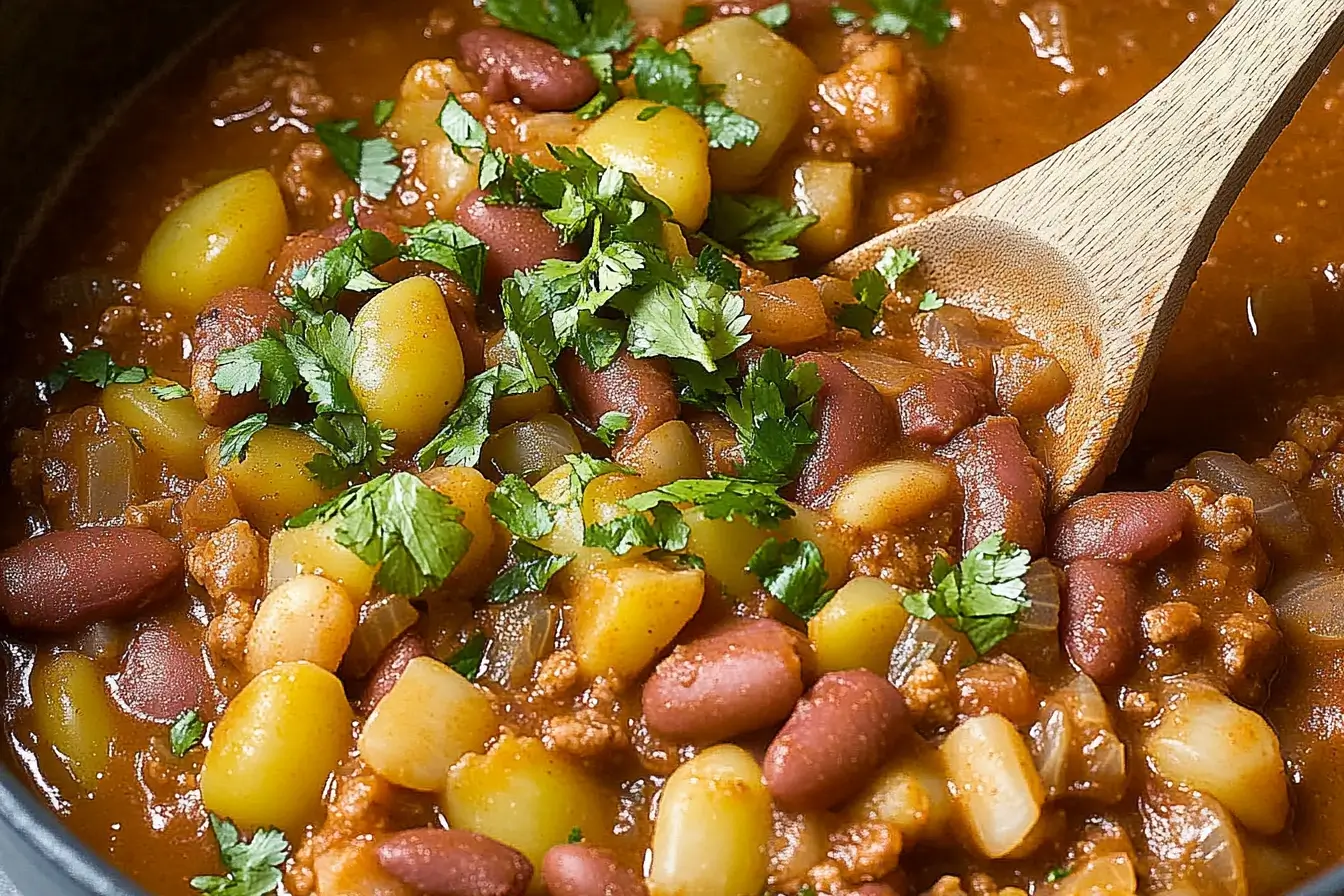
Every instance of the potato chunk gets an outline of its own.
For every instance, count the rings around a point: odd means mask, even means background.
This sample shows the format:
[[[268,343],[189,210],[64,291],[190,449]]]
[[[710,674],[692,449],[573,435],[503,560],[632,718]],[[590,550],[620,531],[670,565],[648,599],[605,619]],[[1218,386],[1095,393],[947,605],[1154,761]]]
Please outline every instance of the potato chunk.
[[[892,650],[900,636],[909,615],[902,604],[903,592],[895,586],[874,577],[858,577],[845,584],[808,624],[808,635],[814,649],[819,673],[859,668],[864,668],[884,676],[888,670]]]
[[[1001,858],[1012,852],[1030,835],[1040,816],[1044,798],[1044,789],[1025,741],[1010,721],[996,713],[965,719],[946,739],[940,749],[956,806],[975,847],[988,858]]]
[[[578,656],[581,671],[588,679],[605,673],[629,680],[640,672],[671,642],[699,608],[704,594],[704,571],[696,569],[672,570],[656,563],[637,562],[628,564],[593,567],[578,575],[573,587],[569,620],[573,647]]]

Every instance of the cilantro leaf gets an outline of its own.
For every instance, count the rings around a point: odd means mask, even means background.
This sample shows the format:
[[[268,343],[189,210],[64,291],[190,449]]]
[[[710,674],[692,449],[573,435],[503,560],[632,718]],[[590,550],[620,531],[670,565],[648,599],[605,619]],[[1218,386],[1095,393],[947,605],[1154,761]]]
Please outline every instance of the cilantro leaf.
[[[582,842],[583,838],[583,833],[581,827],[576,826],[572,827],[567,837],[567,843],[574,844]]]
[[[716,193],[712,196],[704,228],[705,233],[717,242],[758,262],[778,261],[798,257],[798,249],[791,242],[819,220],[818,216],[804,213],[797,207],[786,208],[780,201],[766,196]]]
[[[631,423],[631,418],[627,414],[616,411],[608,411],[599,418],[598,427],[593,434],[598,440],[609,447],[613,445],[619,433],[629,430]]]
[[[351,232],[341,243],[321,256],[305,269],[295,271],[291,279],[293,295],[281,296],[281,303],[301,316],[332,310],[338,297],[344,290],[369,291],[383,288],[387,285],[371,273],[374,268],[397,257],[397,248],[387,236],[378,231],[358,227],[356,223]]]
[[[579,455],[565,455],[565,462],[570,465],[569,503],[580,502],[589,483],[600,476],[612,473],[619,473],[634,475],[635,471],[630,468],[608,460],[593,457],[586,454]]]
[[[729,149],[739,145],[752,145],[759,135],[760,125],[718,100],[724,85],[705,85],[700,82],[701,66],[695,63],[687,50],[681,49],[670,51],[651,36],[640,43],[631,59],[631,69],[637,96],[648,101],[679,107],[705,124],[711,148]]]
[[[788,2],[780,2],[764,8],[752,14],[753,18],[770,29],[777,31],[787,25],[791,18],[791,8]]]
[[[486,0],[485,11],[508,28],[534,36],[550,43],[566,55],[576,58],[601,52],[618,52],[628,48],[633,38],[634,25],[624,0],[504,0]]]
[[[1072,872],[1071,867],[1057,866],[1050,869],[1046,874],[1044,878],[1044,883],[1055,883],[1069,876]]]
[[[628,76],[628,72],[616,69],[613,55],[609,53],[594,53],[583,57],[598,80],[599,88],[593,97],[575,111],[575,116],[581,120],[593,120],[621,99],[622,93],[616,82]]]
[[[361,192],[380,200],[386,199],[403,172],[397,162],[400,155],[395,146],[385,138],[360,139],[351,133],[359,124],[354,118],[315,123],[314,131],[342,171],[355,182]]]
[[[375,126],[380,128],[390,120],[395,111],[397,103],[396,99],[379,99],[373,103],[372,121]]]
[[[819,436],[811,424],[821,380],[815,364],[808,362],[800,364],[782,354],[778,349],[770,348],[748,369],[738,395],[727,400],[724,410],[736,429],[744,460],[739,473],[742,478],[765,482],[786,483],[796,478]]]
[[[319,414],[304,430],[329,452],[315,455],[306,465],[315,479],[328,488],[342,487],[359,477],[374,474],[385,466],[392,453],[396,433],[366,419],[362,414],[340,413],[336,414]]]
[[[690,531],[679,510],[670,504],[659,503],[652,506],[647,514],[639,512],[618,516],[604,523],[589,524],[584,531],[584,546],[603,548],[616,555],[623,555],[638,547],[652,547],[667,551],[678,551],[684,549],[688,542]]]
[[[492,515],[502,523],[516,536],[524,539],[533,540],[543,537],[554,528],[555,518],[550,504],[540,497],[534,488],[523,477],[509,473],[499,484],[487,499]]]
[[[288,401],[294,389],[301,381],[297,366],[282,337],[274,333],[268,333],[253,342],[223,350],[218,356],[212,383],[227,395],[240,395],[256,389],[269,406],[278,406]]]
[[[940,617],[965,634],[978,654],[983,655],[1016,630],[1018,613],[1029,604],[1022,578],[1030,562],[1029,552],[1006,540],[1004,531],[999,531],[987,537],[968,552],[957,565],[952,565],[941,555],[935,559],[931,575],[932,589],[908,593],[903,602],[908,612],[925,619]]]
[[[903,35],[912,28],[921,33],[928,42],[935,45],[942,42],[951,28],[951,15],[942,0],[873,0],[872,4],[876,13],[869,22],[875,34]]]
[[[72,380],[77,380],[103,388],[110,384],[134,384],[144,382],[151,372],[144,366],[123,367],[114,363],[109,352],[102,349],[91,348],[82,351],[73,357],[62,361],[46,380],[47,389],[53,394],[60,391]]]
[[[220,439],[219,446],[219,465],[223,467],[235,460],[241,461],[245,459],[247,444],[255,434],[265,428],[268,422],[266,413],[257,413],[247,417],[225,430]]]
[[[933,311],[937,310],[945,305],[945,300],[940,297],[936,291],[930,289],[925,291],[918,305],[918,310],[924,312]]]
[[[623,502],[626,507],[639,511],[648,510],[662,503],[688,503],[698,506],[706,518],[732,520],[742,517],[758,528],[774,528],[781,521],[793,517],[796,511],[779,496],[775,485],[732,478],[678,480],[656,489],[634,495]]]
[[[468,149],[482,151],[488,148],[487,132],[482,124],[465,108],[453,93],[449,93],[439,113],[438,122],[440,128],[448,138],[454,150],[459,156],[466,158],[464,151]]]
[[[361,410],[352,392],[349,380],[352,370],[356,341],[350,320],[337,312],[331,311],[319,316],[301,317],[284,328],[282,338],[308,394],[319,414],[328,413],[362,414]]]
[[[172,724],[169,730],[169,737],[170,749],[174,756],[183,757],[193,747],[200,743],[205,733],[205,722],[201,718],[198,711],[194,709],[189,709],[182,712]]]
[[[901,277],[916,266],[920,257],[918,252],[905,247],[897,248],[888,246],[872,268],[863,271],[852,281],[852,291],[858,302],[842,306],[835,318],[839,324],[856,330],[866,337],[873,337],[875,325],[880,316],[886,296],[896,288]]]
[[[680,360],[672,360],[670,365],[678,387],[678,397],[681,402],[709,410],[719,410],[737,390],[731,381],[739,378],[740,372],[736,358],[728,357],[719,361],[713,370],[706,370],[703,366]]]
[[[439,457],[449,466],[473,466],[479,462],[481,449],[490,434],[489,419],[494,397],[531,391],[524,385],[522,371],[511,365],[501,364],[486,370],[468,380],[457,406],[449,415],[440,430],[415,456],[420,469],[427,469]]]
[[[511,548],[510,562],[499,576],[487,587],[486,602],[493,604],[507,603],[526,593],[544,591],[549,580],[572,559],[572,555],[557,555],[523,541],[515,541]]]
[[[434,219],[424,225],[403,228],[408,239],[398,250],[399,257],[407,261],[422,260],[437,264],[459,275],[473,293],[479,295],[481,289],[487,248],[482,241],[456,223]]]
[[[229,821],[211,813],[209,817],[210,825],[219,847],[221,860],[226,870],[226,875],[205,875],[193,877],[190,881],[190,887],[210,896],[265,896],[276,891],[282,880],[281,867],[288,858],[290,847],[283,833],[275,829],[265,828],[256,831],[250,842],[242,842],[236,827]]]
[[[770,537],[754,552],[747,565],[747,569],[758,577],[767,591],[803,620],[811,619],[826,603],[835,592],[825,590],[827,575],[820,550],[814,542],[792,539],[782,542]]]
[[[448,658],[447,665],[470,681],[476,681],[483,661],[486,638],[483,632],[478,629],[472,632],[463,645]]]
[[[175,382],[169,382],[151,386],[151,394],[161,401],[171,401],[191,397],[191,391],[184,386]]]
[[[413,597],[442,584],[466,552],[471,542],[471,532],[459,522],[463,513],[445,497],[408,472],[385,473],[287,521],[287,528],[296,528],[316,522],[335,521],[335,540],[358,555],[368,566],[377,566],[376,583],[387,592]]]

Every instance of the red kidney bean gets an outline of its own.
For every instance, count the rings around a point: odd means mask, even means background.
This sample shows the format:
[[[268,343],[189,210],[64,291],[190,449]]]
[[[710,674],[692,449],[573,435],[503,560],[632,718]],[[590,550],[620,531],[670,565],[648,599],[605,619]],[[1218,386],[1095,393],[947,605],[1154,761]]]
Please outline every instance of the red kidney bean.
[[[619,864],[605,851],[577,844],[557,845],[548,850],[542,862],[541,875],[549,896],[647,896],[647,891],[642,879],[636,872]]]
[[[568,57],[546,42],[502,27],[486,26],[462,34],[459,42],[464,65],[486,78],[485,92],[489,99],[498,102],[517,98],[534,111],[570,111],[583,104],[597,92],[599,84],[591,68],[585,61]]]
[[[361,708],[366,713],[371,713],[376,705],[392,688],[405,670],[410,661],[418,657],[430,655],[424,640],[416,633],[411,631],[402,634],[385,649],[366,680],[361,701]]]
[[[1074,665],[1100,685],[1115,684],[1129,674],[1136,664],[1140,643],[1140,595],[1131,570],[1124,566],[1103,560],[1084,558],[1071,563],[1066,569],[1066,587],[1061,600],[1060,632],[1063,646]]]
[[[825,507],[842,478],[854,470],[887,454],[896,436],[896,418],[887,402],[874,387],[835,357],[819,352],[808,352],[796,357],[798,363],[814,362],[824,383],[818,395],[814,422],[819,436],[813,452],[803,467],[796,485],[796,499],[802,504],[816,508]]]
[[[913,441],[934,445],[942,445],[980,418],[993,404],[988,390],[974,380],[953,371],[927,371],[897,397],[896,402],[904,435]]]
[[[554,258],[576,261],[582,257],[578,246],[563,242],[560,233],[543,218],[540,210],[530,207],[486,204],[481,191],[476,190],[464,197],[454,213],[454,221],[486,244],[488,248],[484,270],[483,296],[497,296],[501,282],[518,271],[531,268],[543,261]]]
[[[862,669],[824,674],[800,702],[766,751],[763,765],[764,779],[777,805],[794,812],[827,809],[855,794],[912,730],[903,696],[886,678]]]
[[[356,219],[361,229],[378,231],[395,244],[402,244],[406,238],[405,234],[389,213],[382,209],[360,207],[356,211]],[[340,220],[323,229],[320,234],[338,241],[345,240],[353,230],[344,215]]]
[[[655,428],[680,416],[680,406],[671,372],[663,359],[637,359],[622,349],[608,367],[593,371],[570,351],[560,357],[558,370],[574,401],[574,410],[581,421],[591,429],[596,429],[603,414],[614,411],[629,415],[631,426],[617,437],[614,448],[618,459],[625,448],[636,443]]]
[[[1084,557],[1122,562],[1150,560],[1170,547],[1181,538],[1188,513],[1189,504],[1178,495],[1165,492],[1114,492],[1095,495],[1071,503],[1054,519],[1051,555],[1060,562],[1067,564]]]
[[[1037,555],[1043,549],[1045,538],[1043,513],[1045,494],[1043,469],[1023,440],[1016,421],[1009,417],[991,417],[965,431],[940,451],[939,455],[952,458],[965,498],[963,529],[963,550],[968,551],[994,532],[1004,530],[1007,539]]]
[[[122,667],[115,677],[115,692],[118,700],[129,712],[151,721],[168,724],[189,709],[202,709],[207,702],[207,695],[211,689],[209,675],[200,650],[192,646],[173,628],[167,625],[153,624],[138,633],[129,643],[122,660]]]
[[[257,288],[244,287],[227,290],[213,297],[196,318],[192,339],[191,384],[193,399],[203,419],[213,426],[229,426],[262,408],[261,398],[255,391],[235,396],[222,393],[213,382],[219,353],[252,342],[269,330],[276,330],[292,317],[273,294]]]
[[[379,844],[377,852],[380,865],[393,876],[429,896],[524,896],[533,873],[532,865],[520,852],[493,839],[465,830],[423,828],[403,831],[392,835]]]
[[[774,619],[737,620],[687,644],[679,646],[658,665],[643,686],[643,708],[648,727],[657,734],[689,742],[709,743],[722,741],[784,720],[803,691],[802,637]]]
[[[167,595],[182,584],[182,555],[176,545],[149,529],[123,527],[96,527],[54,532],[26,540],[0,554],[0,608],[14,627],[26,631],[69,632],[91,622],[131,617]]]

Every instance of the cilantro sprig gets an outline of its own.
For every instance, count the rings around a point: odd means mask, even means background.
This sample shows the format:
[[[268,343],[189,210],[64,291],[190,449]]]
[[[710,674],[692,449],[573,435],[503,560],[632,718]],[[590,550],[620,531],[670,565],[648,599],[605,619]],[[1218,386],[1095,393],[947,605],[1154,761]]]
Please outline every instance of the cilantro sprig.
[[[584,530],[584,546],[601,548],[619,556],[628,553],[638,547],[649,547],[669,552],[682,551],[687,545],[691,531],[679,510],[670,504],[658,503],[651,506],[647,512],[636,512],[618,516],[606,522],[589,524]]]
[[[782,542],[774,538],[769,538],[753,553],[746,568],[758,577],[767,591],[803,620],[812,619],[835,593],[824,589],[828,576],[820,550],[814,542],[791,539]]]
[[[900,36],[913,29],[921,33],[928,42],[935,45],[941,43],[951,28],[951,16],[943,0],[870,0],[875,13],[868,23],[874,33]],[[831,7],[831,17],[836,24],[844,27],[855,24],[864,24],[862,17],[850,9],[837,4]]]
[[[516,474],[508,474],[498,485],[488,498],[487,503],[493,516],[501,522],[515,536],[529,540],[541,538],[550,533],[555,526],[555,512],[553,506],[542,498],[526,480]]]
[[[732,520],[742,518],[759,528],[772,528],[795,515],[793,508],[778,495],[777,487],[771,484],[726,477],[711,479],[688,479],[678,480],[656,489],[634,495],[623,502],[626,507],[639,511],[650,510],[661,504],[690,504],[698,508],[706,518]]]
[[[631,71],[637,96],[649,101],[680,108],[704,124],[712,148],[730,149],[738,145],[752,145],[760,134],[760,126],[756,121],[741,114],[720,100],[725,85],[700,83],[701,68],[686,49],[668,50],[655,38],[647,38],[638,45],[631,59]]]
[[[634,24],[624,0],[510,0],[486,0],[485,11],[510,29],[528,34],[550,43],[563,53],[574,58],[605,52],[618,52],[628,48],[633,38]]]
[[[170,749],[174,756],[182,757],[194,747],[201,742],[204,736],[206,725],[196,708],[183,711],[173,722],[169,730],[169,741]]]
[[[475,466],[479,461],[482,447],[490,436],[489,423],[490,412],[496,397],[532,391],[522,371],[513,365],[501,364],[486,370],[468,380],[457,406],[447,417],[442,427],[415,456],[420,469],[426,469],[441,457],[445,465]]]
[[[717,193],[712,196],[703,230],[713,240],[757,262],[781,261],[797,257],[799,252],[793,241],[819,220],[817,215],[804,213],[796,207],[786,207],[780,201],[770,197],[747,194],[727,194]]]
[[[502,572],[488,587],[486,593],[487,602],[493,604],[508,603],[524,594],[543,591],[552,577],[557,573],[572,559],[572,555],[554,554],[525,541],[515,540],[511,548],[509,561]]]
[[[286,528],[297,528],[314,523],[333,521],[336,541],[359,556],[368,566],[377,567],[376,583],[388,592],[413,597],[442,584],[468,550],[472,534],[460,521],[463,513],[444,496],[408,472],[385,473],[287,521]]]
[[[353,479],[374,475],[382,469],[392,454],[396,433],[368,420],[360,414],[338,413],[320,415],[302,429],[329,452],[315,455],[306,465],[313,477],[327,488],[346,487]]]
[[[143,382],[150,376],[149,368],[142,366],[124,367],[116,364],[107,350],[96,348],[84,349],[73,357],[63,361],[48,376],[45,382],[49,395],[59,392],[73,379],[103,388],[111,384],[135,384]]]
[[[479,675],[484,658],[484,653],[487,639],[483,632],[478,629],[472,632],[463,645],[448,658],[447,665],[470,681],[476,681]]]
[[[857,301],[841,307],[836,316],[837,323],[858,331],[866,338],[873,337],[875,324],[881,315],[883,304],[888,294],[896,289],[900,279],[917,265],[920,259],[919,253],[906,247],[897,248],[888,246],[872,268],[863,271],[853,279],[852,290]]]
[[[281,867],[289,856],[290,846],[282,832],[268,828],[257,830],[250,841],[242,841],[234,824],[211,813],[209,817],[210,826],[218,844],[221,860],[226,870],[226,875],[204,875],[193,877],[190,881],[191,888],[211,896],[264,896],[276,891],[282,880]]]
[[[783,355],[778,349],[769,348],[745,373],[739,393],[726,401],[725,412],[736,429],[744,460],[739,472],[741,478],[762,482],[786,483],[796,478],[818,438],[812,419],[822,382],[815,364],[810,362],[799,363]]]
[[[401,154],[386,137],[362,139],[353,134],[359,123],[355,118],[315,123],[314,132],[340,168],[359,188],[361,192],[379,200],[386,200],[403,171],[397,162]]]
[[[1023,578],[1030,562],[1030,552],[1006,540],[1004,531],[999,531],[987,537],[968,552],[959,563],[952,565],[943,554],[935,559],[931,574],[932,588],[907,594],[902,602],[908,612],[923,619],[942,618],[967,637],[977,654],[983,655],[1016,630],[1018,614],[1028,605]]]

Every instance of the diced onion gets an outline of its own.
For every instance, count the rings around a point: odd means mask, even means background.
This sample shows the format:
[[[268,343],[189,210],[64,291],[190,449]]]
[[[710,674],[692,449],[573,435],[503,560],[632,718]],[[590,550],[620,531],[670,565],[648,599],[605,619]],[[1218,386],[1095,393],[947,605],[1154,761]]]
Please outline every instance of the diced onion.
[[[909,678],[915,667],[926,660],[931,661],[942,667],[947,667],[966,655],[965,642],[945,624],[937,620],[926,620],[912,615],[908,619],[893,649],[888,670],[888,678],[895,687],[902,687]]]
[[[1309,551],[1316,541],[1316,532],[1299,508],[1287,486],[1275,476],[1233,454],[1210,451],[1196,456],[1187,467],[1188,475],[1203,480],[1220,492],[1238,494],[1250,498],[1253,502],[1257,528],[1271,550],[1282,555],[1299,556]]]
[[[1289,578],[1278,584],[1270,596],[1280,625],[1290,637],[1297,641],[1338,642],[1344,641],[1344,573],[1326,569],[1308,571]]]
[[[1031,563],[1023,579],[1025,586],[1025,596],[1031,601],[1018,615],[1018,624],[1021,629],[1035,631],[1055,631],[1058,627],[1060,608],[1060,587],[1058,573],[1049,560],[1039,559]]]
[[[1154,891],[1174,890],[1208,896],[1246,896],[1248,889],[1243,848],[1232,818],[1216,800],[1198,791],[1152,785],[1139,803],[1146,845],[1154,861],[1149,871],[1150,885]]]
[[[1088,676],[1079,673],[1072,681],[1049,696],[1043,703],[1038,720],[1030,729],[1033,756],[1049,797],[1053,799],[1064,796],[1084,797],[1102,803],[1113,803],[1123,795],[1127,782],[1125,747],[1115,731],[1104,697]]]
[[[482,462],[502,476],[513,473],[535,482],[562,464],[566,455],[582,453],[582,447],[572,426],[557,414],[542,414],[532,419],[506,426],[490,437],[482,451]]]
[[[358,679],[367,675],[388,646],[418,621],[420,615],[405,596],[391,595],[369,604],[355,630],[341,666],[341,671],[347,678]]]
[[[533,593],[494,609],[492,615],[491,638],[482,662],[481,677],[507,688],[518,688],[530,679],[538,662],[546,656],[552,646],[558,613],[551,600],[542,594]]]

